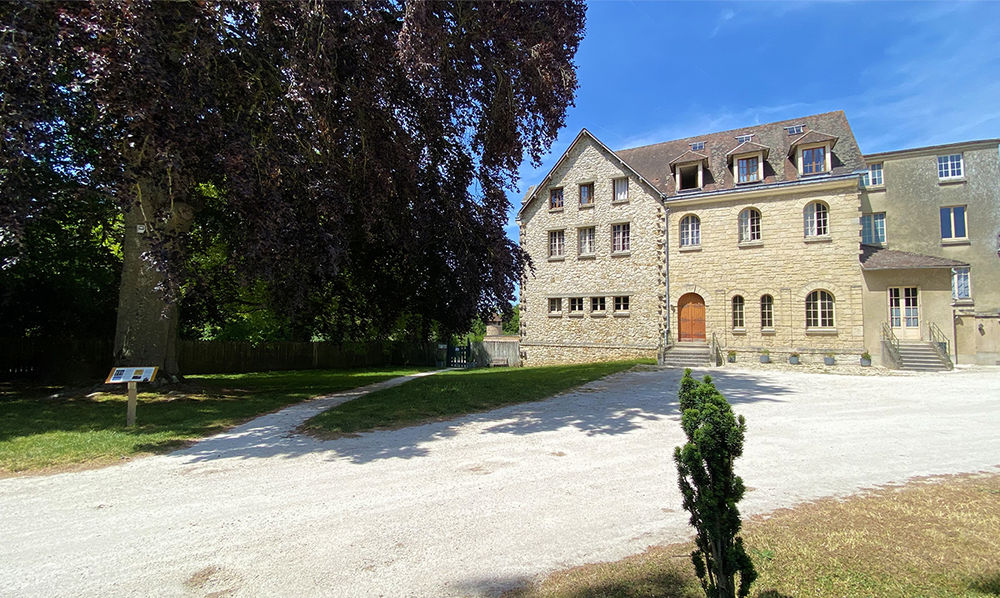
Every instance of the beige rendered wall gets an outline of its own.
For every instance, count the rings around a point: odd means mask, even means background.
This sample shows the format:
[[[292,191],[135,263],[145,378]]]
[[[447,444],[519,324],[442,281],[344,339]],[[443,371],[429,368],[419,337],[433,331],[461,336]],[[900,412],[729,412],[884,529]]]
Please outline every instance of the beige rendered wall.
[[[949,340],[949,350],[953,352],[955,339],[952,323],[951,288],[951,274],[949,269],[904,269],[902,270],[881,270],[864,272],[865,287],[864,300],[865,346],[871,354],[875,364],[882,365],[881,342],[881,325],[889,322],[888,303],[888,288],[893,287],[917,287],[920,324],[920,329],[923,340],[929,340],[927,329],[928,323],[933,322]]]
[[[709,340],[714,332],[726,350],[755,353],[766,348],[772,353],[772,359],[783,359],[788,352],[799,352],[803,361],[817,361],[827,352],[854,358],[863,351],[862,282],[859,261],[859,196],[856,179],[820,182],[792,192],[754,191],[712,200],[670,200],[668,204],[671,338],[678,339],[677,306],[679,297],[692,291],[701,295],[706,304],[706,332]],[[835,329],[827,331],[807,331],[805,324],[805,296],[816,289],[830,291],[835,297]],[[808,203],[818,200],[826,202],[830,209],[830,235],[819,240],[804,237],[803,210]],[[749,206],[761,211],[762,241],[751,246],[741,246],[738,241],[738,214]],[[696,251],[680,248],[679,222],[690,213],[701,218],[701,246]],[[769,333],[761,330],[760,297],[768,293],[774,298],[774,331]],[[733,330],[731,316],[731,299],[738,294],[745,298],[745,331]]]
[[[957,363],[962,364],[1000,365],[1000,316],[982,314],[980,315],[960,315],[956,318],[955,327],[960,352]]]
[[[535,271],[526,274],[521,287],[521,347],[525,365],[655,357],[662,339],[665,284],[665,266],[663,256],[664,210],[658,196],[620,165],[617,159],[584,135],[568,152],[564,161],[552,174],[551,181],[537,191],[538,197],[524,209],[521,215],[521,244],[533,260]],[[629,222],[631,252],[612,256],[612,224]],[[580,256],[578,249],[578,228],[595,226],[596,254],[592,257]],[[565,230],[566,255],[559,260],[547,256],[550,230]],[[629,180],[629,201],[622,203],[612,203],[613,179],[628,176]],[[579,202],[579,184],[594,183],[594,201],[593,207],[582,207]],[[549,190],[556,187],[564,188],[564,208],[549,210]],[[613,309],[613,296],[630,296],[630,308],[627,314],[616,314]],[[604,296],[608,308],[604,315],[591,312],[590,297]],[[569,297],[584,297],[584,312],[570,316]],[[563,299],[563,312],[557,315],[548,314],[548,299],[554,297]]]

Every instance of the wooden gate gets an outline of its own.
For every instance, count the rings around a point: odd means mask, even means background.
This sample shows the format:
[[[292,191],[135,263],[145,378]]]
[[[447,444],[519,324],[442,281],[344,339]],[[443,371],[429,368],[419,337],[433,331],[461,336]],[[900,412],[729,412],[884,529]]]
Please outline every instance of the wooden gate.
[[[688,293],[679,298],[678,305],[678,317],[679,341],[706,341],[705,304],[703,298],[696,293]]]

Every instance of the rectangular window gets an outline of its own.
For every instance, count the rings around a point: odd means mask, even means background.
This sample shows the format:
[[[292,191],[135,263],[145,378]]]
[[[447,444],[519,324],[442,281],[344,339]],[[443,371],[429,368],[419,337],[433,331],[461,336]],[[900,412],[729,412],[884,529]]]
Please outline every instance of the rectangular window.
[[[594,187],[593,183],[579,185],[579,193],[580,205],[592,205],[594,201]]]
[[[579,255],[593,255],[595,252],[595,227],[579,228],[578,230],[579,244]]]
[[[738,159],[738,182],[742,183],[758,181],[758,157],[753,157],[751,158],[746,158]]]
[[[761,329],[773,329],[773,298],[769,295],[763,295],[761,298]]]
[[[562,298],[549,298],[549,313],[561,313],[562,309]]]
[[[565,235],[564,231],[561,230],[557,231],[549,231],[549,257],[555,257],[564,256],[565,250],[565,243],[564,245]]]
[[[705,145],[704,142],[692,142],[690,145],[692,151],[697,151],[704,150]]]
[[[550,209],[557,209],[563,207],[563,188],[550,189]]]
[[[971,299],[970,269],[967,267],[961,267],[952,269],[952,291],[954,300],[966,300]]]
[[[612,226],[612,252],[626,252],[630,251],[630,223],[624,223],[622,224],[616,224]]]
[[[790,135],[802,134],[803,130],[803,125],[794,125],[785,127],[786,132]]]
[[[825,172],[825,157],[826,147],[804,149],[802,153],[803,169],[803,174],[811,174]]]
[[[735,140],[739,143],[751,142],[753,134],[748,134],[750,135],[745,135],[737,136]]]
[[[883,171],[881,162],[874,164],[870,164],[868,172],[864,176],[864,186],[883,186]]]
[[[954,155],[938,156],[938,173],[939,179],[943,179],[960,178],[964,176],[963,159],[962,154],[952,154]]]
[[[591,312],[606,312],[606,306],[605,297],[591,297]]]
[[[613,180],[613,196],[615,202],[627,202],[629,198],[628,195],[628,178],[621,178]]]
[[[963,239],[967,239],[966,222],[966,206],[941,207],[940,212],[941,236],[942,240]]]
[[[570,313],[583,313],[584,309],[584,299],[581,297],[574,297],[569,299]]]
[[[870,245],[884,244],[886,239],[885,232],[885,213],[863,214],[861,218],[862,230],[862,243]]]
[[[625,312],[629,311],[629,296],[615,296],[614,299],[614,308],[615,312]]]

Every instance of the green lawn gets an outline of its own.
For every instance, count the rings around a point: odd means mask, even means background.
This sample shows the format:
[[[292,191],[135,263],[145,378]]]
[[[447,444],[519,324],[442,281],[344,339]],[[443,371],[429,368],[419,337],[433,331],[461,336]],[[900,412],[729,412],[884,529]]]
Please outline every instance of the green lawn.
[[[7,384],[0,387],[0,476],[13,474],[107,464],[143,454],[166,452],[192,440],[210,435],[257,416],[314,396],[350,389],[415,372],[420,369],[378,368],[363,370],[270,372],[249,374],[189,376],[184,384],[139,394],[136,428],[125,428],[126,400],[124,385],[113,394],[103,393],[88,397],[86,391],[64,392],[53,398],[58,388]]]
[[[511,404],[539,400],[599,378],[628,369],[640,363],[654,363],[646,360],[537,367],[455,370],[416,380],[400,386],[376,392],[333,408],[309,420],[304,426],[310,433],[323,438],[331,438],[380,429],[389,429],[452,418],[471,413],[482,412]]]

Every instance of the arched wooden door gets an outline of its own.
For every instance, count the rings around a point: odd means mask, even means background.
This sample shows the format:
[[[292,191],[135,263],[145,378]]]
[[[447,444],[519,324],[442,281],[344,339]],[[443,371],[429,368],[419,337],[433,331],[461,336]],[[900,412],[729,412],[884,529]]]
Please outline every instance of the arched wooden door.
[[[706,341],[705,304],[703,298],[696,293],[689,293],[680,297],[678,304],[679,341]]]

